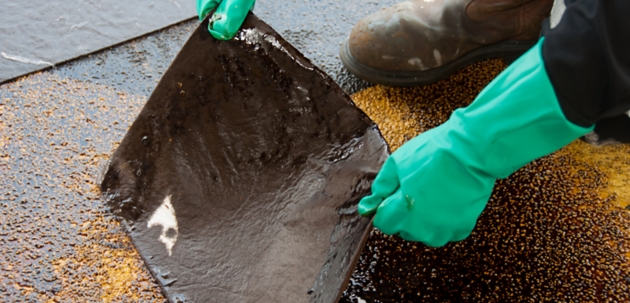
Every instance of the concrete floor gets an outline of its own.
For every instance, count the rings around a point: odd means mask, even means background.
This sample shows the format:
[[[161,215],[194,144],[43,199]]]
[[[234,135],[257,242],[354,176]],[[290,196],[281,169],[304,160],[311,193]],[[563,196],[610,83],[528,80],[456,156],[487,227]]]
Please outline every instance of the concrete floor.
[[[99,196],[97,180],[104,163],[120,141],[169,64],[198,23],[189,21],[53,68],[0,85],[0,223],[0,302],[116,302],[125,301],[160,302],[164,300],[155,282],[146,269],[116,220],[108,213]],[[339,45],[348,34],[353,24],[365,15],[395,2],[357,0],[341,2],[327,1],[260,1],[254,11],[310,59],[328,73],[348,92],[355,92],[368,85],[345,72],[337,56]]]

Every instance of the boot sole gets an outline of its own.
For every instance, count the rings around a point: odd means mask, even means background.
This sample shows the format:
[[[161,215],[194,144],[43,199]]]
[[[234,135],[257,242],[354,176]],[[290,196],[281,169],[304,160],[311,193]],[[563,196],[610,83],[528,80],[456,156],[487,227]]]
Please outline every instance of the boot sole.
[[[415,86],[431,84],[445,78],[460,69],[468,65],[485,59],[496,58],[503,58],[506,64],[510,64],[534,45],[537,41],[506,41],[482,47],[472,51],[445,65],[435,68],[422,71],[389,71],[381,70],[369,67],[358,61],[351,53],[349,48],[348,39],[343,44],[340,50],[340,58],[345,67],[352,73],[358,77],[372,83],[380,84],[390,86]]]

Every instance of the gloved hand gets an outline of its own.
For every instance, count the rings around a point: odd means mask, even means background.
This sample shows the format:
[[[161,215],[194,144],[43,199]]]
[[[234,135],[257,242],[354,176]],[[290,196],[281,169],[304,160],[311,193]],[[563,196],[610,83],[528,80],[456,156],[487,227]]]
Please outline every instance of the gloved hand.
[[[256,0],[197,0],[197,10],[200,20],[202,20],[216,7],[218,7],[211,18],[209,24],[208,29],[212,36],[220,40],[230,40],[236,35],[249,11],[253,8]]]
[[[392,154],[387,160],[372,185],[372,195],[363,198],[359,204],[359,214],[366,216],[376,213],[372,224],[386,234],[397,234],[406,240],[422,242],[430,246],[442,246],[451,241],[460,241],[469,236],[490,197],[496,179],[506,177],[519,168],[536,159],[559,149],[579,137],[591,131],[593,127],[582,127],[566,120],[544,67],[541,51],[544,38],[538,44],[511,65],[483,90],[470,106],[455,111],[447,122],[412,139]]]

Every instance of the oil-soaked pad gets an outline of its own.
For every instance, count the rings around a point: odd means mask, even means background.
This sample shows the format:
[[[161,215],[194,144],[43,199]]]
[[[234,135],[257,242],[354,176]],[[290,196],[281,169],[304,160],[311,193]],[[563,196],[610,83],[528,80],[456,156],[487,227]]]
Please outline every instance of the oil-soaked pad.
[[[343,291],[370,228],[369,220],[358,216],[356,208],[359,199],[369,191],[369,185],[387,155],[386,145],[375,126],[334,82],[258,18],[250,14],[236,38],[227,42],[214,40],[206,31],[207,20],[197,29],[169,68],[111,159],[101,186],[105,196],[115,213],[125,218],[133,242],[170,300],[186,302],[335,302]]]

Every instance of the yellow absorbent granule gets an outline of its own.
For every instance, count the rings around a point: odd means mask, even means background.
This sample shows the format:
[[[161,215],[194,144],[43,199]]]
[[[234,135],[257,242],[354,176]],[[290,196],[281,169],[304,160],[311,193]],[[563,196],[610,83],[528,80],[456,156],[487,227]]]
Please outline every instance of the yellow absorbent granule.
[[[506,179],[497,182],[492,196],[473,233],[466,240],[439,248],[429,248],[420,243],[408,242],[373,231],[341,302],[420,302],[630,302],[628,287],[630,283],[630,211],[624,208],[630,204],[630,145],[595,147],[578,140],[559,151],[532,162]],[[415,136],[444,122],[456,108],[468,105],[487,83],[506,67],[501,60],[488,60],[467,67],[451,77],[429,86],[413,88],[372,87],[353,95],[354,102],[376,122],[393,151]]]

